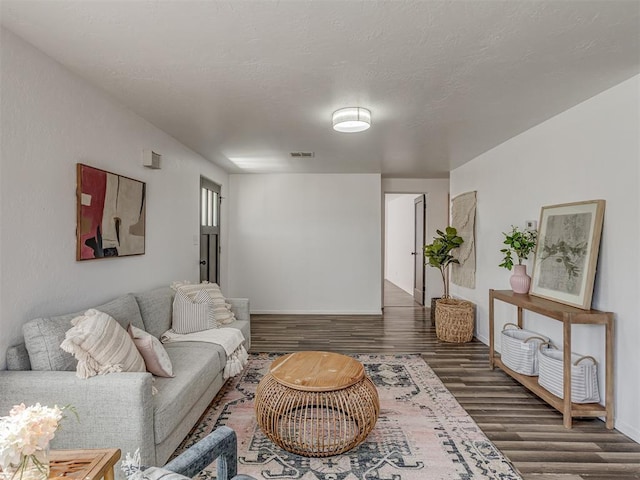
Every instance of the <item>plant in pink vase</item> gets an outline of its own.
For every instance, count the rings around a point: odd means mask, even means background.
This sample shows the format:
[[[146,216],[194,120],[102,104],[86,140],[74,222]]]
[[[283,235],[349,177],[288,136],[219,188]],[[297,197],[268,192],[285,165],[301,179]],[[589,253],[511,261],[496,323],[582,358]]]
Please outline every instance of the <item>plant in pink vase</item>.
[[[512,230],[508,233],[503,232],[505,238],[503,243],[508,246],[499,251],[504,254],[503,262],[498,265],[514,272],[510,279],[510,284],[514,293],[524,294],[528,293],[531,281],[531,277],[526,272],[526,266],[522,263],[535,249],[537,238],[537,232],[534,230],[521,230],[517,227],[512,225]],[[514,264],[513,253],[517,258],[517,264]]]

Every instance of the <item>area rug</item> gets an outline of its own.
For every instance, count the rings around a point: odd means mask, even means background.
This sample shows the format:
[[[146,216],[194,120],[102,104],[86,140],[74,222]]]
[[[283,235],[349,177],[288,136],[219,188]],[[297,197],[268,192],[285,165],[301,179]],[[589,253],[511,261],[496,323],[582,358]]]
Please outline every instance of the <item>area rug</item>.
[[[269,365],[279,354],[254,354],[242,374],[228,381],[205,412],[200,420],[176,452],[180,453],[219,426],[225,425],[234,429],[238,437],[238,473],[251,475],[260,480],[490,480],[521,480],[520,475],[496,447],[492,444],[422,358],[418,355],[352,355],[363,364],[366,372],[378,389],[381,410],[376,426],[365,442],[345,454],[321,459],[308,458],[289,453],[276,446],[264,435],[256,423],[253,401],[257,384],[268,371]],[[215,463],[198,476],[202,479],[215,478]]]

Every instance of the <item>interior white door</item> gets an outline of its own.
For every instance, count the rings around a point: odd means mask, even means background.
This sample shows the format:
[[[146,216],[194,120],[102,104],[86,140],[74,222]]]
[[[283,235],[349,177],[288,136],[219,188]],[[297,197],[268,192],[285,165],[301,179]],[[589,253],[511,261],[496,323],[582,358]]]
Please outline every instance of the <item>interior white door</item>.
[[[424,305],[425,289],[425,270],[423,249],[425,240],[425,194],[416,197],[414,201],[414,223],[415,227],[414,240],[414,250],[412,254],[414,257],[414,290],[413,288],[414,301],[421,305]]]

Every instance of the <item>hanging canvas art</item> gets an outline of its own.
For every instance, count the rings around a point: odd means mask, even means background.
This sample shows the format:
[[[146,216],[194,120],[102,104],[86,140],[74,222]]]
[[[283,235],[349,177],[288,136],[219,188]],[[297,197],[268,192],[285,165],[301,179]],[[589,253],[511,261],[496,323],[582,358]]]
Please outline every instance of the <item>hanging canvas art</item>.
[[[464,242],[458,249],[455,255],[460,264],[452,264],[451,280],[454,284],[471,289],[475,288],[475,272],[476,268],[475,247],[475,230],[476,198],[476,191],[461,194],[453,198],[451,204],[451,225],[457,229],[458,235],[462,237]]]
[[[77,260],[85,260],[119,256],[140,255],[145,253],[145,228],[146,184],[133,179],[81,164],[77,164]]]
[[[596,267],[604,214],[605,200],[588,201],[542,207],[540,225],[530,293],[535,295],[584,309],[590,309],[595,278]]]

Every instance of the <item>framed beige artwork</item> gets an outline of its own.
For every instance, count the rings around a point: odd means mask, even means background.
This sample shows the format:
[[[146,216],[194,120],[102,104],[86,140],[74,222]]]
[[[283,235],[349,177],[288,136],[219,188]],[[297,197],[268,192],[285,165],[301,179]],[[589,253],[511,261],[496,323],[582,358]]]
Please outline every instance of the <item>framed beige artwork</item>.
[[[79,163],[77,163],[77,243],[76,260],[85,260],[145,254],[146,183]]]
[[[538,238],[530,294],[549,299],[583,309],[591,309],[591,304],[600,242],[604,216],[605,200],[592,200],[580,202],[546,206],[541,209]]]

